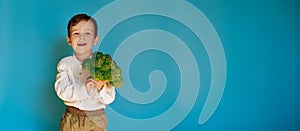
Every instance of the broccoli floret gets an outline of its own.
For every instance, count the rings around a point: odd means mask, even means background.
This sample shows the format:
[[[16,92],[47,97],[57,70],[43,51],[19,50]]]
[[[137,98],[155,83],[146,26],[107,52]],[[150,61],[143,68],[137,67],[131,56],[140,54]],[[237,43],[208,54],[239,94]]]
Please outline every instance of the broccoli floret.
[[[96,77],[96,73],[95,69],[91,69],[90,72],[91,76],[95,79]]]
[[[85,59],[82,64],[82,66],[83,70],[88,71],[90,71],[93,67],[93,61],[90,59]]]
[[[115,67],[115,68],[112,72],[117,75],[121,75],[122,73],[121,68],[119,67]]]
[[[113,80],[109,82],[112,86],[119,87],[121,87],[123,84],[123,79],[120,77],[115,78],[117,79],[113,79]]]
[[[94,52],[92,58],[93,59],[100,59],[103,54],[102,52]]]
[[[101,68],[100,69],[100,70],[105,71],[107,71],[111,69],[111,66],[108,64],[102,64]]]
[[[111,67],[112,70],[116,69],[117,64],[116,63],[116,62],[112,60]]]
[[[104,74],[99,68],[95,68],[95,78],[93,79],[98,80],[106,80],[104,78]]]
[[[103,64],[103,60],[101,59],[96,59],[94,60],[95,64],[95,68],[101,68],[101,67]]]
[[[109,70],[105,71],[103,71],[104,79],[105,80],[111,81],[112,79],[111,71]]]
[[[107,54],[103,54],[102,56],[101,54],[101,59],[105,60],[108,55]]]

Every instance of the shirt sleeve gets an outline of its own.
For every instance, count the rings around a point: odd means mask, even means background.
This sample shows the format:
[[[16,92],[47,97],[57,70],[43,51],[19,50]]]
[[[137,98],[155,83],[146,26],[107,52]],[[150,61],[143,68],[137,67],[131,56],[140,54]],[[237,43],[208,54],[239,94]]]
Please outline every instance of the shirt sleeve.
[[[115,92],[116,94],[115,89],[115,87],[111,86],[103,85],[105,86],[101,89],[103,90],[98,91],[97,95],[94,97],[97,99],[102,103],[107,104],[109,104],[113,102],[115,98]]]
[[[62,101],[72,102],[76,101],[80,101],[80,96],[79,98],[78,93],[80,91],[77,91],[78,87],[76,89],[76,86],[81,86],[77,84],[73,84],[69,75],[69,73],[67,69],[68,68],[66,63],[64,62],[60,62],[57,67],[57,71],[58,71],[56,78],[55,87],[56,92],[60,99],[64,100]]]

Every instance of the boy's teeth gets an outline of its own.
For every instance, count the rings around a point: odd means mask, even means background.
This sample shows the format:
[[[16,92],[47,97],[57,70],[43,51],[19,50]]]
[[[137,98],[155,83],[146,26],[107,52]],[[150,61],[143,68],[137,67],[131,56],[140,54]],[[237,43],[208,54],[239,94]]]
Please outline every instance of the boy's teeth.
[[[83,46],[87,44],[85,43],[81,43],[83,44],[76,44],[79,46]]]

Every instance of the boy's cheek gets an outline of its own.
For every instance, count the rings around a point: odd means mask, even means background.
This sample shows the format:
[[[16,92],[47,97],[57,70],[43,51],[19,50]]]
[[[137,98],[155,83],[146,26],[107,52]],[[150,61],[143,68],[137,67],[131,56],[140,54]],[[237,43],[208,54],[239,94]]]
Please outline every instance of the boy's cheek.
[[[78,38],[74,38],[72,41],[72,44],[77,44],[78,42]]]

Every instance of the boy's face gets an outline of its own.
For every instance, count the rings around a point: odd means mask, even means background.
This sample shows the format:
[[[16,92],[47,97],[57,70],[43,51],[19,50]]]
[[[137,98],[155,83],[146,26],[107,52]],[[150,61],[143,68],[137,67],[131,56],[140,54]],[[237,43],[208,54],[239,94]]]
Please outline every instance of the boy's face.
[[[87,55],[92,53],[92,47],[98,43],[99,37],[97,36],[95,36],[95,28],[92,22],[90,21],[83,21],[85,20],[81,21],[76,25],[71,27],[70,30],[70,37],[67,37],[67,41],[70,46],[72,46],[73,50],[74,50],[75,54],[80,55]]]

